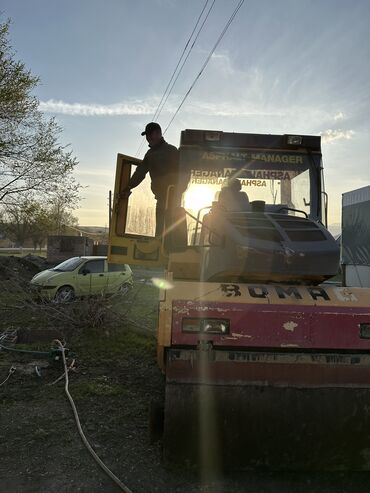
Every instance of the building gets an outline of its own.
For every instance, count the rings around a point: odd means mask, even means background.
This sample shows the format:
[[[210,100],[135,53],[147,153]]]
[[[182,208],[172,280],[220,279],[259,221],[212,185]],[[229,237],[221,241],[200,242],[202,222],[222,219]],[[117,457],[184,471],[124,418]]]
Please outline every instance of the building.
[[[59,235],[57,236],[48,236],[47,243],[47,261],[51,263],[59,263],[71,257],[82,256],[89,256],[94,254],[94,241],[86,236],[71,236]]]
[[[370,287],[370,185],[342,194],[342,259],[343,281],[346,286]]]

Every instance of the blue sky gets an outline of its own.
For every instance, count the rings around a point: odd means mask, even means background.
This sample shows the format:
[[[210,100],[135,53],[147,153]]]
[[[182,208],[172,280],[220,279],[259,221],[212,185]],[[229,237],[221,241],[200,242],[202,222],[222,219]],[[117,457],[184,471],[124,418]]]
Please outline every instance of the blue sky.
[[[241,132],[323,134],[323,154],[331,224],[340,222],[341,193],[370,184],[370,21],[370,0],[246,0],[192,93],[165,136],[168,141],[178,145],[181,128],[204,128]],[[44,111],[55,116],[64,129],[63,142],[70,143],[79,162],[77,178],[86,187],[78,214],[81,225],[103,225],[107,223],[107,195],[113,186],[116,152],[135,155],[141,141],[140,132],[154,112],[185,43],[204,4],[204,0],[20,0],[2,0],[3,18],[12,18],[11,41],[17,55],[42,81],[36,92]],[[236,5],[238,0],[216,0],[215,5],[159,120],[165,127]]]

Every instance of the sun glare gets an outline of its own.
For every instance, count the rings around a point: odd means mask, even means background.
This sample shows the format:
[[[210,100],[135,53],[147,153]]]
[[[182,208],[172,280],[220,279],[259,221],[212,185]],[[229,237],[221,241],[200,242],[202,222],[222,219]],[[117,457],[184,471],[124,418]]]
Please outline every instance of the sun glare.
[[[215,200],[215,194],[217,190],[215,187],[204,185],[191,185],[184,195],[184,207],[189,210],[196,211],[204,207],[211,206],[213,201]]]

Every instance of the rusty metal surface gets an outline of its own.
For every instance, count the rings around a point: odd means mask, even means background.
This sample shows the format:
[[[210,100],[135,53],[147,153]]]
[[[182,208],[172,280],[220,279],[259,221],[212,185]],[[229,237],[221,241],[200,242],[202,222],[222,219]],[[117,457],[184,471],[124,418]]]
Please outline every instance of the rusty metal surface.
[[[333,306],[302,306],[269,304],[265,305],[248,303],[212,302],[177,300],[173,303],[172,330],[172,345],[197,345],[200,338],[200,333],[183,333],[182,328],[182,322],[184,318],[217,318],[230,320],[230,333],[222,335],[202,335],[203,339],[212,341],[214,346],[235,347],[243,348],[252,347],[265,347],[276,348],[289,347],[319,349],[370,350],[370,339],[360,339],[359,323],[370,323],[370,308]]]
[[[235,360],[229,359],[228,352],[216,351],[182,351],[170,350],[167,361],[164,442],[164,456],[166,461],[197,465],[203,469],[246,468],[266,467],[272,469],[333,469],[370,470],[370,363],[368,355],[311,355],[295,355],[261,353],[257,359],[250,353],[245,353],[244,357],[234,351]]]
[[[370,355],[356,354],[310,353],[269,353],[261,351],[209,350],[172,350],[167,353],[166,376],[167,383],[185,383],[198,384],[251,386],[255,385],[289,387],[317,387],[357,387],[370,388]]]
[[[310,307],[318,315],[323,315],[330,312],[333,323],[338,326],[338,337],[341,326],[340,316],[336,317],[335,313],[347,313],[349,322],[352,313],[360,313],[364,316],[370,312],[370,289],[358,288],[351,288],[325,285],[312,287],[308,286],[269,285],[256,285],[237,283],[221,283],[197,282],[173,280],[172,273],[168,273],[166,279],[171,287],[161,291],[160,311],[162,315],[158,329],[158,344],[164,347],[169,347],[173,344],[193,345],[197,342],[196,337],[191,335],[181,336],[180,331],[181,317],[189,317],[192,309],[199,315],[206,316],[207,307],[216,308],[216,313],[212,313],[219,317],[223,306],[231,308],[235,318],[239,314],[238,320],[244,329],[248,328],[246,316],[250,306],[257,312],[261,310],[274,313],[275,308],[282,315],[286,307],[287,314],[296,314],[297,320],[284,320],[283,324],[288,323],[283,333],[286,339],[290,338],[289,334],[299,330],[299,314],[304,312],[310,316]],[[238,336],[239,332],[235,331],[232,324],[231,337],[237,337],[232,346],[247,347],[248,337],[242,338]],[[283,340],[278,342],[278,348],[283,344],[295,343]],[[277,327],[273,316],[270,331]],[[225,341],[223,346],[230,345],[231,339]],[[317,323],[318,331],[322,329]],[[213,338],[217,344],[217,336]],[[185,337],[180,341],[179,336]],[[178,324],[172,327],[173,322]],[[353,325],[352,330],[357,330]]]
[[[166,315],[167,326],[166,353],[166,391],[164,441],[164,459],[173,462],[196,464],[203,470],[228,468],[313,469],[370,470],[370,339],[361,338],[359,325],[370,323],[369,290],[334,287],[291,287],[287,286],[203,283],[176,282],[173,290],[167,291],[160,309]],[[220,335],[182,332],[182,320],[187,317],[230,319],[230,333]]]

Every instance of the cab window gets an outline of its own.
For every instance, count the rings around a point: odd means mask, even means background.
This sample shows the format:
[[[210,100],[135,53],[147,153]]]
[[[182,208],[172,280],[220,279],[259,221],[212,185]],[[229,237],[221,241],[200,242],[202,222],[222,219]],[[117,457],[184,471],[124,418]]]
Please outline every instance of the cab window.
[[[133,189],[129,198],[125,233],[150,237],[154,237],[155,231],[155,212],[156,202],[150,185],[151,181],[148,175],[139,186]],[[136,168],[133,165],[131,175],[135,172]]]

